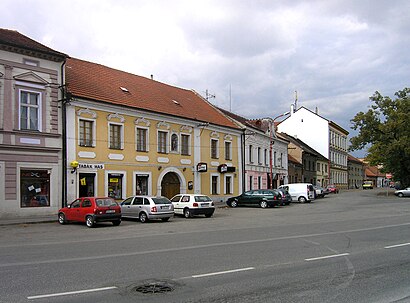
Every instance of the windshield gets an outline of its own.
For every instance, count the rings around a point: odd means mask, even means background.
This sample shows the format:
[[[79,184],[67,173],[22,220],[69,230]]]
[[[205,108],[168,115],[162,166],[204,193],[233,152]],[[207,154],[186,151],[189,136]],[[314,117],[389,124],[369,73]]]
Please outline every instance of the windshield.
[[[207,196],[195,196],[195,201],[198,202],[208,202],[213,201]]]
[[[112,199],[108,198],[99,198],[95,200],[97,201],[96,202],[97,206],[115,206],[119,205]]]
[[[159,197],[157,198],[152,198],[152,200],[153,200],[155,204],[171,204],[172,202],[168,199],[164,197]]]

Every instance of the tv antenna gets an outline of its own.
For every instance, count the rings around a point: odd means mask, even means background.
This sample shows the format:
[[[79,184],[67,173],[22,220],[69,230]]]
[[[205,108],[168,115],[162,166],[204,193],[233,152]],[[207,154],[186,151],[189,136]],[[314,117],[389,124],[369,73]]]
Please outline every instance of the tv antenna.
[[[208,88],[205,92],[206,96],[206,100],[209,101],[210,97],[211,98],[215,99],[216,97],[216,95],[214,94],[210,94],[208,90]]]

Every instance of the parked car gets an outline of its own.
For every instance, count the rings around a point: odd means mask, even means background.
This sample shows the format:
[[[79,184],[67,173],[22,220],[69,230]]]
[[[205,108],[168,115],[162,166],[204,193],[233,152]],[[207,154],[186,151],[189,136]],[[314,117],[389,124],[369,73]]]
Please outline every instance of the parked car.
[[[282,197],[282,205],[288,205],[292,202],[292,198],[288,191],[287,191],[283,188],[279,188],[278,190],[280,193]]]
[[[400,190],[396,190],[394,194],[399,197],[403,197],[408,196],[406,197],[410,196],[410,187]]]
[[[190,218],[196,215],[204,215],[208,218],[212,216],[215,210],[214,202],[211,198],[205,195],[197,194],[179,194],[170,199],[174,207],[174,214],[182,215],[186,218]]]
[[[150,196],[133,196],[124,200],[121,204],[122,217],[133,218],[138,218],[141,223],[144,223],[150,220],[156,219],[160,219],[165,222],[169,220],[174,214],[174,207],[172,203],[168,198],[159,196],[160,197]]]
[[[365,189],[373,189],[373,181],[364,181],[362,185],[362,188]]]
[[[308,183],[290,183],[288,184],[279,186],[279,189],[282,188],[288,191],[291,196],[292,200],[292,202],[299,202],[301,203],[310,202],[315,199],[315,191],[312,184]]]
[[[115,200],[109,197],[83,197],[75,200],[66,207],[62,208],[58,211],[58,221],[61,225],[71,221],[85,222],[87,227],[94,227],[96,223],[108,221],[112,222],[115,227],[121,224],[121,208],[115,201]]]
[[[229,198],[226,202],[228,206],[233,207],[241,206],[245,205],[250,206],[259,206],[262,208],[272,207],[277,206],[282,204],[282,196],[278,190],[270,189],[260,189],[258,190],[253,190],[247,191],[238,196]]]
[[[328,192],[328,193],[332,193],[337,194],[339,193],[339,189],[334,185],[328,185],[326,188]]]
[[[317,186],[313,186],[313,187],[315,191],[315,198],[322,198],[326,195],[325,190],[323,187]]]

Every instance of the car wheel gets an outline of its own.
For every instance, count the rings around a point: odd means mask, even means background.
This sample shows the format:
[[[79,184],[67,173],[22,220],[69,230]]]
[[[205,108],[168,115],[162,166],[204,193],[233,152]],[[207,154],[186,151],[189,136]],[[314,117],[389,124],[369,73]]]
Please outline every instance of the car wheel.
[[[404,196],[403,193],[398,193],[398,197],[402,198]]]
[[[86,226],[90,228],[94,227],[95,225],[94,221],[92,217],[93,216],[87,216],[86,219]]]
[[[115,220],[117,221],[112,221],[113,225],[115,226],[119,226],[121,224],[121,220]]]
[[[267,208],[268,206],[268,205],[267,201],[263,200],[261,201],[260,202],[260,207],[263,208]]]
[[[192,218],[192,214],[189,208],[185,208],[183,212],[185,218]]]
[[[170,217],[166,217],[168,218],[163,218],[161,219],[164,223],[165,222],[169,221]]]
[[[139,219],[141,223],[146,223],[148,220],[148,218],[145,212],[141,212],[139,215]]]
[[[234,201],[231,201],[230,205],[233,209],[234,208],[238,206],[238,204],[237,200],[232,200]]]
[[[298,201],[301,203],[305,203],[307,201],[305,197],[301,196],[302,197],[299,197]]]
[[[66,222],[65,215],[63,213],[59,213],[58,218],[58,222],[61,224],[65,224]]]

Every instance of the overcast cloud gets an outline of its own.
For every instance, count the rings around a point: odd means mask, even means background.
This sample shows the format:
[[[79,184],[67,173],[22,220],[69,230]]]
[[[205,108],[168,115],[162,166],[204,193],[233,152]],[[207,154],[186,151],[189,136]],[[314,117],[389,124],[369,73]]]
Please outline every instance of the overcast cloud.
[[[205,96],[206,89],[217,98],[209,100],[219,106],[249,118],[272,117],[288,110],[298,91],[298,104],[313,110],[317,107],[321,115],[336,122],[350,132],[350,120],[359,111],[366,111],[369,105],[369,98],[377,89],[384,95],[393,96],[394,92],[410,85],[410,0],[390,0],[256,1],[233,1],[221,0],[209,1],[137,0],[53,1],[1,0],[0,27],[15,30],[54,49],[74,57],[98,63],[147,77],[153,74],[156,80],[188,89],[193,89]]]

